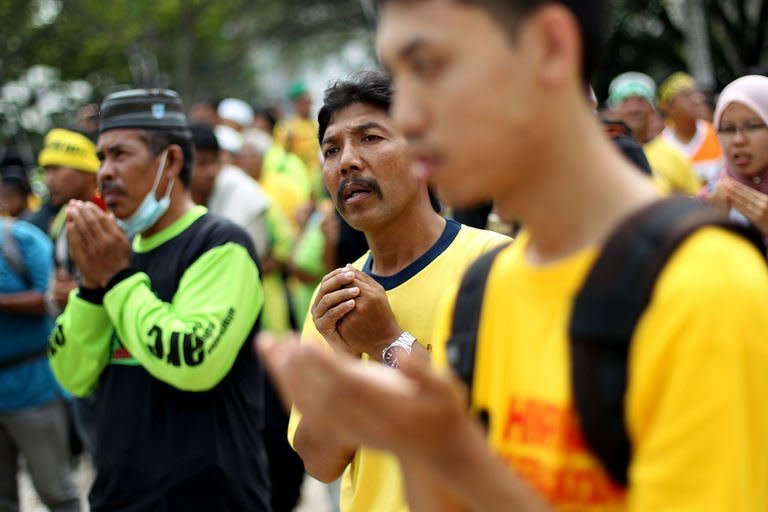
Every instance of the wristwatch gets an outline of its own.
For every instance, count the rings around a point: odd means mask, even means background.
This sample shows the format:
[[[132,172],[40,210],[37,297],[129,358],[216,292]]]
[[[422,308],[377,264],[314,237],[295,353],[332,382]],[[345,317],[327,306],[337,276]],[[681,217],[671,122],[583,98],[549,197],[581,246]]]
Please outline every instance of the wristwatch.
[[[414,343],[416,342],[416,338],[411,334],[405,331],[395,340],[382,350],[382,360],[384,364],[393,368],[398,368],[399,366],[401,356],[410,354]]]

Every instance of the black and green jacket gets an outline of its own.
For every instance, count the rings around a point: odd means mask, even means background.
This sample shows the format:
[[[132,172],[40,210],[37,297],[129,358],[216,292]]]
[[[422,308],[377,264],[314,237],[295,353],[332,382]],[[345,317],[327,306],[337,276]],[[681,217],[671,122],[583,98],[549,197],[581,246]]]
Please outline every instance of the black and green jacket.
[[[134,239],[130,268],[116,275],[105,290],[74,290],[50,340],[50,363],[59,382],[74,395],[96,394],[96,446],[94,454],[97,478],[91,493],[92,510],[268,510],[269,485],[261,433],[264,422],[263,388],[265,375],[251,347],[264,299],[255,252],[247,234],[234,224],[207,214],[204,208],[196,207],[168,228],[148,238]]]

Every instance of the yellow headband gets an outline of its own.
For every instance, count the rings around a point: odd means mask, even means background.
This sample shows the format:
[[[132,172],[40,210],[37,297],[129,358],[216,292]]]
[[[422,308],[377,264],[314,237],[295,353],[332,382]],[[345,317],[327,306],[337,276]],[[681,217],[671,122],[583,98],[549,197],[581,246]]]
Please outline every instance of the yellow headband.
[[[54,166],[64,166],[91,173],[97,173],[100,163],[96,155],[96,146],[86,137],[76,132],[64,129],[53,129],[46,136],[44,140],[44,146],[38,157],[38,163],[41,167]]]
[[[664,105],[674,98],[677,94],[686,89],[695,88],[695,81],[693,77],[683,72],[677,72],[672,75],[659,87],[658,96],[659,104]]]

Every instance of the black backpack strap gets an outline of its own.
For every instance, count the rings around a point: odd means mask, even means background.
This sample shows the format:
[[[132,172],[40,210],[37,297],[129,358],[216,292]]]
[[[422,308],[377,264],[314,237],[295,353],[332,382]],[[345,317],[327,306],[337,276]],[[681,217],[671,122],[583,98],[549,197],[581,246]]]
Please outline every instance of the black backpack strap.
[[[448,362],[470,391],[470,398],[473,384],[477,341],[484,295],[488,277],[490,270],[497,255],[510,244],[506,243],[498,246],[481,256],[468,268],[463,277],[456,297],[452,321],[452,328],[451,335],[447,343],[447,354]]]
[[[718,226],[746,237],[765,255],[762,236],[754,230],[734,223],[702,202],[689,198],[677,197],[656,202],[634,214],[620,224],[606,243],[575,300],[570,325],[572,385],[575,405],[586,444],[598,458],[614,481],[626,487],[632,450],[625,424],[625,395],[627,387],[627,369],[630,344],[637,322],[648,305],[658,276],[671,255],[692,233],[705,226]]]

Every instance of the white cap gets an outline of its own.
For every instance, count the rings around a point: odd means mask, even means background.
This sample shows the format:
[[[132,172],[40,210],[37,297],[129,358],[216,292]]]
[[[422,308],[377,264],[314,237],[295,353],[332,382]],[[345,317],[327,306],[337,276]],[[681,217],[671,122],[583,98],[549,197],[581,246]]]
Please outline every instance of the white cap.
[[[262,130],[254,128],[244,131],[242,135],[243,139],[243,146],[247,146],[253,149],[260,154],[263,155],[269,150],[273,142],[273,138],[268,134]]]
[[[240,149],[242,147],[243,141],[242,137],[238,131],[226,125],[218,125],[214,127],[214,132],[221,150],[227,151],[233,153],[237,153]]]
[[[242,100],[234,98],[228,98],[220,101],[217,111],[219,117],[236,123],[243,127],[248,127],[254,122],[254,112],[252,108],[249,104]]]

